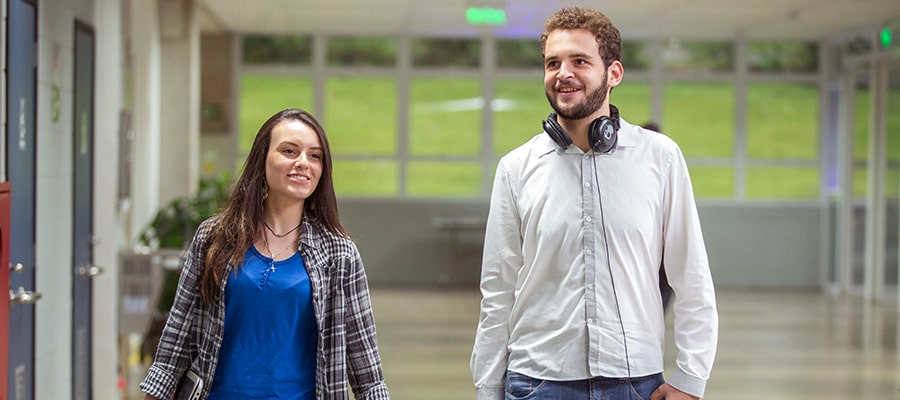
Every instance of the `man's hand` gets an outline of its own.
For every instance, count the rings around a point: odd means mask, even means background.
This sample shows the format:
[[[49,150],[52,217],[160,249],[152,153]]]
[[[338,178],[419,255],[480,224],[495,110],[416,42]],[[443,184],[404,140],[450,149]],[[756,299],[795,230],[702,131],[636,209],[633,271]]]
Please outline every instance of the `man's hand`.
[[[664,383],[651,394],[650,400],[699,400],[700,398],[691,395],[681,391],[673,387],[666,383]]]

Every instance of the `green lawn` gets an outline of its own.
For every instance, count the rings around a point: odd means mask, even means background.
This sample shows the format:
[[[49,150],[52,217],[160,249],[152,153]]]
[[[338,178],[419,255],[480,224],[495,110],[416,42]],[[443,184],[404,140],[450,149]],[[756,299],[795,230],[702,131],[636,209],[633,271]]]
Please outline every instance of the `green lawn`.
[[[482,179],[493,174],[494,164],[487,171],[482,162],[482,118],[479,80],[470,78],[414,78],[411,83],[405,193],[422,197],[482,197]],[[335,159],[335,186],[339,195],[391,197],[400,194],[400,142],[397,134],[398,114],[396,86],[392,77],[334,77],[325,82],[325,116],[318,116],[325,126]],[[809,165],[753,167],[746,169],[744,192],[749,199],[817,199],[821,182],[817,167],[820,149],[818,137],[818,95],[815,86],[795,84],[752,83],[747,90],[747,154],[753,160],[798,160]],[[664,86],[663,132],[677,140],[688,161],[697,198],[734,198],[735,172],[731,160],[735,151],[734,88],[724,83],[669,82]],[[496,100],[494,106],[491,154],[498,157],[542,131],[540,123],[550,111],[540,79],[498,79],[495,83]],[[286,107],[312,108],[313,88],[309,78],[245,74],[241,80],[240,151],[246,153],[260,125],[272,114]],[[636,125],[650,120],[650,89],[647,82],[625,80],[611,95],[611,101],[619,107],[622,117]],[[854,152],[857,160],[867,159],[868,91],[859,91]],[[888,157],[900,161],[900,112],[889,115]],[[857,195],[865,193],[865,170],[855,174],[854,188]],[[888,194],[898,192],[897,170],[889,171]],[[900,108],[900,94],[896,90],[890,93],[890,106]],[[691,158],[712,161],[718,164],[693,165]]]

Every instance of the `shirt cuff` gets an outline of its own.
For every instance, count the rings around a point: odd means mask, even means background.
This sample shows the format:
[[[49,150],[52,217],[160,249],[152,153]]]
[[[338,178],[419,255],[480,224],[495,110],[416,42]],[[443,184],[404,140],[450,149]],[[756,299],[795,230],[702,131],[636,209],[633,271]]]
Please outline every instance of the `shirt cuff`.
[[[177,382],[173,376],[155,365],[151,365],[145,378],[139,385],[140,388],[143,392],[159,399],[167,399],[171,397],[174,392]]]
[[[704,396],[707,380],[699,378],[687,374],[678,368],[667,382],[671,386],[683,392],[701,398]]]
[[[484,387],[482,388],[476,388],[477,397],[476,395],[477,400],[504,400],[505,395],[503,387]]]

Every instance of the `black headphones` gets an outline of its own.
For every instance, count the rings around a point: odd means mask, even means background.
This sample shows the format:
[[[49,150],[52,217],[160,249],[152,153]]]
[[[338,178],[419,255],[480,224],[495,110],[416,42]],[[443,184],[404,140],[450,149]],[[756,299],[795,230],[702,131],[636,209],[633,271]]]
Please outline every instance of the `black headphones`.
[[[614,105],[609,104],[611,117],[601,116],[590,123],[588,134],[588,139],[592,150],[596,152],[610,154],[614,152],[617,144],[617,132],[620,126],[619,121],[619,111]],[[546,120],[542,121],[543,129],[552,139],[557,145],[563,149],[567,148],[572,143],[572,139],[559,124],[556,120],[556,112],[551,112]]]

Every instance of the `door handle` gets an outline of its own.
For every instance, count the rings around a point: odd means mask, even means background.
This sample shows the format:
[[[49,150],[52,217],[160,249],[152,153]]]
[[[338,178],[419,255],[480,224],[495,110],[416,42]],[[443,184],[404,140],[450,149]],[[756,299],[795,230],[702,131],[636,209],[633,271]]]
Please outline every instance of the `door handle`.
[[[17,264],[10,264],[10,271],[14,273],[17,272],[24,270],[24,265],[20,263],[15,263]]]
[[[91,278],[103,273],[103,268],[95,265],[85,265],[87,266],[82,266],[78,268],[77,273],[80,277]]]
[[[41,299],[42,295],[41,293],[30,291],[26,291],[23,287],[19,287],[18,290],[14,291],[11,288],[9,292],[10,296],[10,303],[33,304],[40,299]]]

